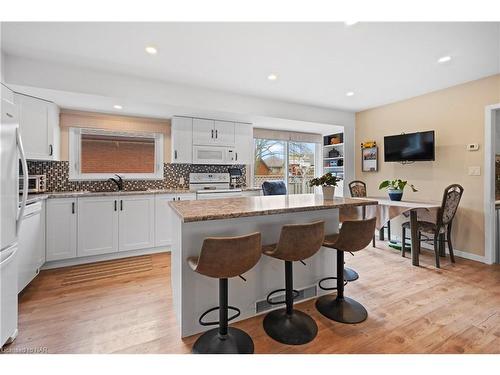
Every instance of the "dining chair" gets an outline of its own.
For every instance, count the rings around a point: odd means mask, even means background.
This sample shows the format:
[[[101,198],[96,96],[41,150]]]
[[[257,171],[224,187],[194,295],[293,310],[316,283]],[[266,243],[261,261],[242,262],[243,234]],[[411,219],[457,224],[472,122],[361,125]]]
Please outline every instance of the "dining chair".
[[[434,246],[436,267],[440,269],[440,249],[442,244],[444,250],[445,243],[447,243],[450,255],[451,262],[455,264],[452,241],[452,224],[460,202],[464,189],[460,184],[452,184],[444,189],[441,207],[438,210],[436,223],[425,221],[417,221],[417,229],[419,241],[419,248],[421,242],[433,240]],[[402,256],[405,257],[406,245],[406,231],[410,229],[410,222],[406,222],[402,224]],[[432,235],[432,239],[425,236],[429,234]],[[416,250],[421,251],[420,248]]]
[[[362,181],[358,180],[355,180],[350,182],[348,186],[350,191],[351,197],[363,198],[367,196],[366,184]],[[387,233],[388,241],[391,241],[391,226],[389,220],[386,225],[382,227],[379,231],[379,239],[383,241],[385,236],[384,235],[384,229],[387,229]],[[375,247],[375,234],[372,240],[373,247]]]
[[[262,183],[262,187],[263,195],[267,196],[268,195],[286,195],[287,193],[286,185],[284,181],[282,180],[279,180],[275,181],[265,181]]]

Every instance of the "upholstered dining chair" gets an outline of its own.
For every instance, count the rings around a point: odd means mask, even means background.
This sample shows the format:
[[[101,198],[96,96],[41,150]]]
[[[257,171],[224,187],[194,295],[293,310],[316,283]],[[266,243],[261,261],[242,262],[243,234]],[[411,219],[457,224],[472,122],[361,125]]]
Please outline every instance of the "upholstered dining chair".
[[[286,195],[287,191],[285,182],[281,180],[276,180],[278,181],[264,181],[262,185],[262,187],[263,195],[267,196],[268,195]]]
[[[444,246],[447,242],[450,255],[451,262],[455,264],[451,234],[453,220],[457,211],[464,189],[460,184],[452,184],[444,189],[441,207],[439,208],[436,219],[436,223],[425,221],[417,221],[418,230],[419,246],[421,242],[430,240],[425,234],[429,234],[433,236],[434,249],[435,255],[436,267],[440,269],[440,258],[439,260],[441,246]],[[406,222],[402,224],[402,256],[405,257],[406,243],[406,231],[410,229],[410,222]]]
[[[355,180],[350,182],[348,186],[350,191],[351,197],[355,197],[362,198],[367,196],[366,184],[362,181],[358,180]],[[383,241],[384,239],[384,230],[387,229],[387,233],[388,241],[391,241],[391,226],[389,220],[386,225],[380,229],[379,234],[379,239]],[[374,248],[375,246],[375,237],[374,235],[372,242]]]

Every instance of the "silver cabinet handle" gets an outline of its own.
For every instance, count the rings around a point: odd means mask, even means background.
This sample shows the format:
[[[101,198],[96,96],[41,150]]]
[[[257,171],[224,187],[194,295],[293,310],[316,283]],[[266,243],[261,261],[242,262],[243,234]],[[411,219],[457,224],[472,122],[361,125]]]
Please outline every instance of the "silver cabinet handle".
[[[72,202],[72,214],[75,214],[75,202]]]
[[[212,128],[211,133],[211,137],[213,140],[214,136],[214,131]]]
[[[51,144],[50,143],[49,148],[50,152],[49,150],[49,156],[53,156],[53,145]]]
[[[177,150],[174,150],[174,159],[177,159]]]
[[[114,211],[117,211],[117,202],[115,199],[114,204]]]
[[[218,137],[218,130],[215,130],[215,133],[217,139]]]
[[[123,211],[123,200],[120,200],[120,211]]]

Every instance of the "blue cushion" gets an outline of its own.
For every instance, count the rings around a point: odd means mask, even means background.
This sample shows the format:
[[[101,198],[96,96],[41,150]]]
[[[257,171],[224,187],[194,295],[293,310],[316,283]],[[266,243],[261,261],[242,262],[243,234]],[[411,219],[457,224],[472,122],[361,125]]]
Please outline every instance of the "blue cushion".
[[[285,182],[281,180],[277,180],[279,181],[264,181],[262,185],[263,195],[286,195],[287,193]]]

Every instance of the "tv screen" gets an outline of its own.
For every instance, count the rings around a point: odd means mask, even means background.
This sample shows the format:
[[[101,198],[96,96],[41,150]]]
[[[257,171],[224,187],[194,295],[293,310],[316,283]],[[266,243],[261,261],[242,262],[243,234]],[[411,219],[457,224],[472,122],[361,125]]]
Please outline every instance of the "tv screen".
[[[420,161],[431,161],[435,160],[435,142],[434,131],[425,131],[427,132],[422,132],[389,136],[384,137],[384,158],[385,162]]]

